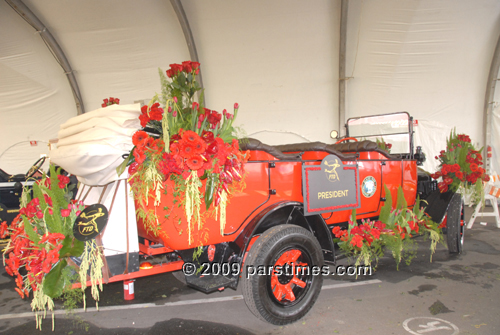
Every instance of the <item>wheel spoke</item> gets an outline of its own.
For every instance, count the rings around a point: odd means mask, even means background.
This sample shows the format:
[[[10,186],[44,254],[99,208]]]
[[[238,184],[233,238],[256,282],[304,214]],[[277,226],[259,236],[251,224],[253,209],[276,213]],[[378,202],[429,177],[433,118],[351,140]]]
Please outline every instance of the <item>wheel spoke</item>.
[[[282,286],[284,286],[285,295],[285,299],[289,300],[291,302],[295,301],[295,296],[293,292],[291,287],[291,283],[287,284]]]
[[[282,285],[278,283],[273,293],[274,293],[275,298],[279,301],[282,301],[283,299],[283,293],[284,295],[283,289],[283,285]]]
[[[305,288],[306,287],[306,283],[303,281],[299,279],[295,276],[294,277],[291,281],[291,283],[292,283],[302,288]]]

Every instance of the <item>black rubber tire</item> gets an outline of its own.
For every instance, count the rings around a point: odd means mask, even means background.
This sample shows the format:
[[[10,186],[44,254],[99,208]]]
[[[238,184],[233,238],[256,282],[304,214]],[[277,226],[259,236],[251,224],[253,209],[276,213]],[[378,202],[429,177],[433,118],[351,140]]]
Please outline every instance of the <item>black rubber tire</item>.
[[[271,286],[271,277],[267,270],[265,275],[258,275],[248,276],[247,272],[250,266],[257,268],[264,265],[266,270],[271,266],[275,265],[279,257],[289,250],[294,249],[300,249],[302,255],[310,261],[309,266],[317,266],[321,268],[324,262],[321,246],[312,233],[302,227],[291,225],[280,225],[272,228],[263,233],[254,244],[248,254],[244,265],[242,289],[245,302],[252,313],[260,319],[276,325],[283,325],[291,323],[303,317],[312,307],[316,301],[321,290],[323,279],[321,274],[314,276],[312,274],[305,279],[306,284],[305,288],[295,287],[299,292],[295,301],[287,305],[275,299]]]
[[[461,194],[456,193],[453,197],[449,205],[447,212],[447,242],[449,253],[453,254],[457,254],[462,253],[463,248],[464,236],[465,227],[463,219],[463,202]]]

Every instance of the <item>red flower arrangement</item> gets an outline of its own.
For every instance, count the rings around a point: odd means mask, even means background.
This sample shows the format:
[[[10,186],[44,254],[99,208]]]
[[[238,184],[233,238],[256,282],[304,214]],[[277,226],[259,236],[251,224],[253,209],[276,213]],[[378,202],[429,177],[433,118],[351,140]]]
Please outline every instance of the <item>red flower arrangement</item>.
[[[398,265],[403,258],[405,257],[408,265],[413,257],[412,250],[413,250],[411,237],[417,235],[429,235],[431,241],[431,252],[433,253],[438,242],[442,240],[442,236],[439,227],[426,216],[421,208],[418,199],[412,211],[406,207],[402,190],[398,192],[398,204],[402,204],[398,208],[392,209],[392,201],[390,191],[386,188],[387,199],[377,221],[366,220],[362,220],[361,224],[356,224],[354,220],[355,216],[355,211],[351,220],[349,220],[347,229],[343,229],[339,226],[335,226],[332,231],[340,247],[347,255],[356,257],[356,265],[363,263],[367,266],[383,255],[384,249],[389,249],[394,257]]]
[[[101,105],[103,108],[114,104],[119,104],[120,100],[117,98],[110,97],[109,99],[107,98],[103,99],[103,103]]]
[[[246,154],[240,151],[233,124],[239,108],[238,103],[234,104],[234,113],[229,113],[224,109],[222,113],[206,108],[195,100],[195,93],[202,90],[195,78],[201,68],[198,62],[186,61],[181,64],[170,64],[170,69],[166,71],[166,75],[160,70],[162,87],[161,94],[157,94],[148,105],[142,107],[139,119],[143,129],[136,132],[131,139],[134,145],[131,153],[118,170],[119,175],[127,165],[131,183],[138,206],[138,217],[148,221],[147,198],[152,196],[149,192],[154,192],[154,203],[159,204],[161,194],[166,188],[162,185],[171,179],[184,192],[182,202],[185,206],[189,226],[191,217],[195,217],[200,228],[199,204],[203,196],[207,211],[212,204],[216,207],[220,205],[221,227],[225,224],[225,203],[231,191],[231,186],[241,182],[244,175],[244,164],[247,159]],[[150,222],[149,228],[154,231],[157,226],[155,222]],[[206,179],[204,190],[200,190],[202,183]],[[188,234],[191,236],[191,227]]]
[[[479,151],[475,149],[471,142],[470,137],[464,134],[457,134],[453,130],[447,142],[447,149],[440,152],[439,156],[434,157],[440,161],[439,170],[430,177],[442,180],[438,183],[438,187],[441,193],[449,191],[456,192],[460,189],[471,192],[473,202],[477,203],[482,195],[482,185],[483,181],[489,181],[489,177],[481,166],[483,165],[482,156]]]
[[[69,177],[62,174],[51,164],[49,175],[45,175],[32,185],[32,190],[25,189],[22,194],[19,214],[13,221],[9,228],[4,221],[0,226],[0,234],[2,238],[8,237],[7,247],[3,250],[3,255],[6,272],[15,278],[16,291],[23,299],[33,293],[33,299],[31,305],[34,312],[52,310],[54,305],[52,299],[61,297],[64,292],[71,289],[74,282],[72,271],[64,271],[68,265],[68,256],[82,257],[82,264],[86,262],[93,270],[101,269],[102,265],[99,261],[90,260],[92,253],[97,252],[96,259],[100,260],[100,250],[96,249],[94,241],[83,242],[75,239],[73,233],[73,225],[77,217],[85,207],[81,201],[69,200],[71,196],[70,192],[75,185],[69,185],[70,181]],[[88,267],[80,269],[80,279],[85,289]],[[37,329],[41,324],[41,316],[46,313],[35,313],[37,321]],[[98,295],[92,292],[94,299],[98,300]]]

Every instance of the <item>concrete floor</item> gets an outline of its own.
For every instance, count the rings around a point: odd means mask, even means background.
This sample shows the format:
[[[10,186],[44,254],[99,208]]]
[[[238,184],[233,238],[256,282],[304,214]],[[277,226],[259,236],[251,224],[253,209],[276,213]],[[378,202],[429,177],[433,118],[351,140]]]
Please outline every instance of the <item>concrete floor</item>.
[[[428,334],[432,335],[459,334],[500,334],[500,229],[496,227],[492,218],[478,218],[472,229],[466,231],[464,253],[457,256],[449,255],[446,247],[439,245],[432,262],[429,262],[429,242],[418,238],[418,254],[409,266],[401,264],[398,271],[392,256],[382,258],[374,275],[355,280],[351,277],[324,277],[323,289],[314,307],[304,318],[293,324],[281,327],[262,322],[247,309],[240,291],[227,290],[207,295],[187,287],[171,274],[166,274],[140,279],[135,282],[135,301],[123,301],[122,283],[105,285],[101,297],[99,311],[89,307],[86,312],[78,310],[71,316],[62,311],[55,315],[55,332],[51,331],[52,324],[50,315],[44,320],[42,331],[36,330],[34,318],[30,311],[29,301],[21,299],[14,290],[14,279],[6,274],[2,266],[0,272],[0,334],[96,334],[198,334],[302,334],[306,333],[331,334]],[[466,220],[471,216],[471,208],[466,208]],[[489,222],[485,227],[478,221]],[[347,265],[347,259],[339,263]],[[93,306],[90,300],[87,306]]]

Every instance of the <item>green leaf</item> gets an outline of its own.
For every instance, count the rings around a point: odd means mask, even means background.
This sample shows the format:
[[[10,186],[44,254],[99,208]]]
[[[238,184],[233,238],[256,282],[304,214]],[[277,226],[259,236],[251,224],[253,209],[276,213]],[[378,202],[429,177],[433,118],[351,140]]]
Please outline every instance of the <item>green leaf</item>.
[[[22,217],[24,224],[24,228],[25,232],[28,236],[31,241],[32,241],[37,247],[40,240],[39,236],[34,230],[29,220],[27,220],[25,216],[22,216]]]
[[[63,246],[59,252],[59,257],[62,258],[72,256],[78,257],[79,256],[83,253],[85,246],[84,242],[78,240],[73,238],[70,236],[66,236],[62,243]]]
[[[43,292],[48,296],[53,299],[59,297],[63,292],[65,284],[65,277],[61,275],[63,270],[67,264],[66,260],[63,259],[58,262],[45,277],[43,285]]]
[[[351,224],[348,224],[348,234],[350,234],[351,230],[356,224],[357,223],[356,218],[356,209],[353,209],[351,213],[351,220],[353,223],[352,227]]]
[[[390,191],[386,185],[384,183],[385,196],[386,200],[380,212],[379,219],[382,222],[387,223],[392,209],[392,196]]]
[[[116,169],[117,175],[120,176],[125,170],[130,160],[130,157],[133,156],[131,152],[124,160]]]
[[[407,204],[406,200],[404,196],[404,193],[401,186],[399,186],[398,189],[397,199],[397,203],[396,208],[399,209],[405,209],[407,208]]]
[[[205,199],[206,209],[207,211],[210,207],[210,206],[213,201],[214,194],[215,192],[215,188],[217,184],[215,178],[216,180],[215,174],[210,174],[208,177],[206,184],[205,191]]]

